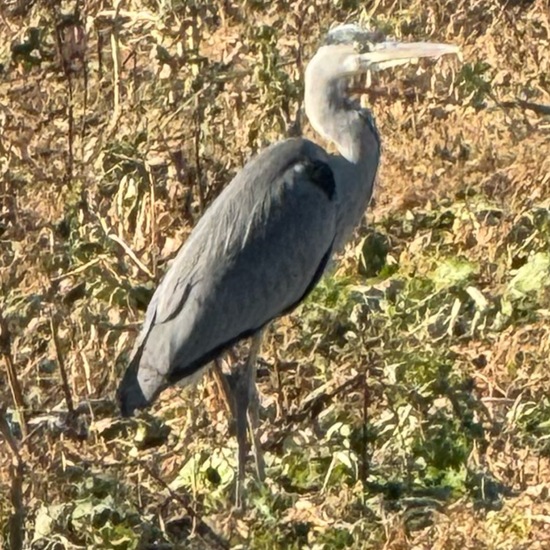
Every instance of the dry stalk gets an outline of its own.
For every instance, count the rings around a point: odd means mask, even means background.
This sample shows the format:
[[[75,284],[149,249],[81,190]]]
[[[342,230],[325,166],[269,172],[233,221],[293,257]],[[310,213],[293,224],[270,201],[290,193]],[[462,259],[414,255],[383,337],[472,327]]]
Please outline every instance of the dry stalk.
[[[194,148],[196,172],[196,181],[198,193],[200,216],[204,212],[205,204],[205,193],[203,187],[203,174],[201,156],[200,149],[201,151],[201,141],[202,133],[201,129],[202,119],[202,115],[198,100],[197,100],[195,114]]]
[[[121,246],[129,257],[138,267],[152,279],[156,279],[154,275],[149,269],[137,256],[129,246],[118,236],[116,234],[108,233],[107,236],[112,240]]]
[[[73,418],[74,412],[74,407],[64,360],[58,335],[57,324],[54,317],[53,312],[50,312],[50,326],[57,359],[60,371],[62,382],[62,386],[68,411],[69,419]]]
[[[188,499],[173,491],[169,486],[162,478],[152,471],[146,463],[140,463],[146,472],[166,490],[167,490],[171,497],[179,502],[183,507],[196,526],[196,533],[207,543],[209,548],[213,549],[224,550],[229,549],[229,544],[222,538],[218,534],[214,532],[212,528],[202,520],[200,516],[191,505]]]
[[[107,237],[115,242],[122,247],[125,252],[141,271],[148,275],[152,280],[156,279],[152,271],[139,259],[135,253],[130,247],[122,238],[115,234],[111,232],[106,220],[98,215],[97,214],[97,218],[100,224],[102,229]]]
[[[24,541],[24,521],[25,515],[23,501],[23,462],[20,455],[17,442],[11,431],[10,427],[5,416],[5,406],[0,403],[0,432],[8,444],[13,456],[13,460],[10,469],[11,484],[10,495],[10,500],[13,508],[13,512],[7,523],[9,546],[10,550],[22,550]]]
[[[150,164],[146,162],[145,164],[145,168],[147,172],[150,185],[150,193],[151,213],[150,222],[151,244],[151,258],[152,270],[153,278],[156,278],[157,266],[157,256],[155,251],[156,239],[156,225],[155,202],[156,202],[155,195],[155,181]]]
[[[211,372],[217,387],[219,396],[221,396],[228,413],[229,412],[234,419],[236,414],[234,405],[233,394],[230,385],[226,376],[223,372],[220,359],[214,360]]]
[[[96,257],[84,264],[72,270],[55,277],[51,277],[51,282],[57,282],[78,274],[99,263],[102,261],[102,257]]]
[[[368,373],[368,367],[365,365],[363,376],[363,395],[362,426],[361,465],[360,478],[365,488],[369,472],[368,447],[368,416],[369,396]]]
[[[0,312],[0,353],[4,358],[8,376],[8,381],[20,425],[23,438],[27,437],[28,431],[24,414],[25,407],[23,397],[14,362],[11,347],[11,334],[7,323]]]
[[[72,183],[74,160],[74,105],[72,71],[72,62],[78,53],[79,37],[78,14],[72,16],[66,16],[57,23],[55,31],[58,54],[67,83],[68,94],[67,99],[68,137],[67,145],[68,149],[66,171],[66,181],[70,188]]]
[[[118,27],[118,19],[120,6],[120,2],[115,0],[115,8],[112,20],[112,26],[111,43],[113,66],[113,110],[110,124],[107,132],[107,136],[110,137],[112,132],[116,130],[121,114],[120,95],[121,88],[120,71],[120,51]]]

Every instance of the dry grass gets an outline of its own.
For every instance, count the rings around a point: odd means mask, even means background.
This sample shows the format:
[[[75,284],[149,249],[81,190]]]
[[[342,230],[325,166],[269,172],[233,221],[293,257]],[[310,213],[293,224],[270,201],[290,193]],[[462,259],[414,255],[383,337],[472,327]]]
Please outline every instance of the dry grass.
[[[550,12],[546,1],[331,2],[125,1],[118,4],[88,0],[75,15],[75,2],[9,1],[0,10],[0,351],[6,368],[0,371],[0,539],[7,548],[317,548],[550,548],[550,377],[547,366],[550,343],[550,117]],[[203,210],[253,153],[275,140],[309,130],[301,112],[303,67],[330,21],[362,20],[404,38],[457,42],[464,50],[464,63],[444,62],[381,75],[368,98],[383,138],[384,152],[375,204],[338,269],[297,312],[277,324],[267,337],[260,379],[269,480],[264,488],[249,480],[249,509],[240,516],[230,513],[235,442],[228,430],[225,409],[209,377],[194,391],[169,390],[152,410],[155,417],[127,425],[118,422],[112,396],[153,288]],[[373,268],[372,252],[380,255],[381,265]]]

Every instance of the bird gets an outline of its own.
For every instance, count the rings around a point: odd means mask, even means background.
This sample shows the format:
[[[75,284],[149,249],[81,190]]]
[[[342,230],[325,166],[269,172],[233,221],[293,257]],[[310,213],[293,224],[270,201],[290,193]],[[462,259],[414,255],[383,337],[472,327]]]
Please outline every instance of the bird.
[[[350,94],[350,80],[357,76],[407,63],[421,57],[437,57],[460,53],[456,45],[426,42],[404,43],[386,39],[378,33],[354,24],[344,24],[331,29],[305,69],[304,103],[306,116],[316,133],[335,146],[339,153],[332,154],[316,143],[303,137],[288,138],[269,146],[250,160],[209,206],[181,248],[153,295],[116,395],[122,415],[127,416],[151,404],[164,389],[176,383],[193,381],[205,371],[213,361],[245,339],[250,339],[249,353],[231,390],[238,442],[236,504],[241,505],[247,446],[247,422],[250,427],[258,477],[265,475],[257,433],[258,400],[255,379],[255,367],[265,329],[274,320],[294,310],[316,286],[337,252],[341,251],[361,221],[372,195],[381,153],[381,143],[372,113]]]

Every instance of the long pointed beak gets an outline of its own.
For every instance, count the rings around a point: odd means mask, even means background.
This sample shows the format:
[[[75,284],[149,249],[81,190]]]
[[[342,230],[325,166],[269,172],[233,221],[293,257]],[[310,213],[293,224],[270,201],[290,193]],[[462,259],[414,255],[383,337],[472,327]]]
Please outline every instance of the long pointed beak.
[[[378,43],[373,45],[371,51],[363,54],[358,54],[355,60],[357,73],[362,73],[366,71],[377,71],[408,63],[420,58],[430,57],[431,58],[438,58],[444,55],[451,54],[461,55],[459,47],[455,45],[439,43],[420,42],[412,43],[404,43],[387,41]]]

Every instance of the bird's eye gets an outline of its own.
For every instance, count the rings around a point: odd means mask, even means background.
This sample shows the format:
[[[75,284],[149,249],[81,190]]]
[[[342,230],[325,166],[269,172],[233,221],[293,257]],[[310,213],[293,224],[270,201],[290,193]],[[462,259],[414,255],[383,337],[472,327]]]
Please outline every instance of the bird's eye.
[[[355,44],[355,49],[359,54],[368,53],[372,48],[372,44],[369,42],[360,41],[356,41]]]

